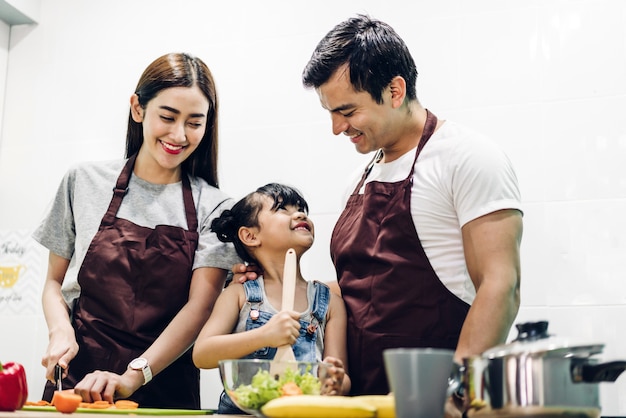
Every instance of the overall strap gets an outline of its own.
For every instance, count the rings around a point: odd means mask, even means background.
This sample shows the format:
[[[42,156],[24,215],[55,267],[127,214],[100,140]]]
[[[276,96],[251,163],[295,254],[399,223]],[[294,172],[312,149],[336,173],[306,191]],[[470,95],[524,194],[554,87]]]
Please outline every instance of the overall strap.
[[[321,324],[324,320],[328,309],[330,298],[330,290],[328,286],[324,284],[314,280],[315,290],[315,295],[312,307],[311,315]]]
[[[257,281],[258,280],[249,280],[243,283],[244,290],[246,294],[247,300],[250,303],[255,303],[260,304],[263,300],[263,294],[262,289],[260,285]]]
[[[261,286],[258,281],[263,279],[259,278],[255,280],[250,280],[243,283],[244,290],[246,295],[247,301],[250,305],[250,310],[249,317],[254,321],[258,320],[260,316],[260,306],[263,301],[263,292]]]

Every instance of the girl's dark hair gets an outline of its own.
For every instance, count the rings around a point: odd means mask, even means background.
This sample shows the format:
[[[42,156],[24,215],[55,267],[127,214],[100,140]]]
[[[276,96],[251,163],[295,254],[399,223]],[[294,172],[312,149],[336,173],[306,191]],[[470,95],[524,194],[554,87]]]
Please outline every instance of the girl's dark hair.
[[[171,53],[162,56],[153,61],[144,71],[137,85],[135,92],[138,96],[140,105],[145,109],[148,103],[160,92],[165,89],[175,87],[189,87],[198,86],[209,102],[209,106],[205,133],[199,145],[189,157],[182,163],[182,172],[192,176],[203,178],[212,186],[218,187],[217,167],[218,163],[218,99],[215,83],[212,75],[206,64],[198,58],[185,53]],[[130,157],[138,152],[143,142],[143,133],[142,124],[135,122],[129,112],[126,142],[126,158]]]
[[[382,103],[382,93],[395,76],[400,76],[405,79],[408,100],[417,100],[416,89],[417,69],[413,58],[406,44],[390,25],[365,15],[358,15],[337,25],[319,42],[310,59],[303,71],[302,78],[303,85],[307,87],[318,88],[329,80],[336,70],[344,64],[348,64],[350,81],[356,92],[367,91],[378,104]]]
[[[258,215],[262,208],[263,204],[262,196],[270,197],[273,200],[272,211],[282,206],[291,205],[298,207],[302,211],[308,214],[308,205],[306,201],[298,190],[292,187],[286,185],[275,183],[270,183],[260,187],[240,200],[229,210],[223,211],[220,216],[212,221],[211,226],[211,230],[217,234],[219,240],[223,242],[232,242],[238,255],[246,262],[255,262],[254,258],[249,254],[246,247],[239,238],[238,234],[240,227],[258,227]]]

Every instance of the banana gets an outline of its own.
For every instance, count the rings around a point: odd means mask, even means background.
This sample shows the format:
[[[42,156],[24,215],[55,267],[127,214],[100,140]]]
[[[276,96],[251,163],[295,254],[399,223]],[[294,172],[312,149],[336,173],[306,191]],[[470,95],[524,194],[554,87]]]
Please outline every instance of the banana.
[[[340,396],[308,395],[297,395],[295,396],[286,396],[274,399],[268,402],[261,408],[261,412],[268,418],[335,418],[376,418],[376,408],[368,403],[360,400],[356,397]]]
[[[367,403],[376,408],[377,412],[376,418],[395,418],[395,399],[393,395],[360,395],[353,398]]]

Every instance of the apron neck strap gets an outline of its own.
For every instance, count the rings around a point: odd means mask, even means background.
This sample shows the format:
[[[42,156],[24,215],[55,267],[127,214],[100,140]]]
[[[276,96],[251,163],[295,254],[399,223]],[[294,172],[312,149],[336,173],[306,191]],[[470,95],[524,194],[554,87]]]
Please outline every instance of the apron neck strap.
[[[438,120],[436,116],[426,109],[426,119],[421,138],[418,144],[414,159],[411,170],[408,177],[412,178],[414,171],[416,162],[419,155],[426,144],[434,132],[436,128]]]
[[[124,197],[128,191],[128,186],[135,163],[137,155],[136,153],[128,159],[117,180],[116,185],[113,190],[113,196],[106,213],[103,218],[102,223],[108,224],[112,224],[115,218]],[[196,232],[198,225],[197,217],[190,181],[184,170],[181,174],[183,198],[188,229]]]
[[[189,178],[184,169],[181,173],[182,186],[183,192],[183,197],[188,228],[191,231],[196,231],[198,226],[197,215],[196,211],[191,187]]]
[[[102,224],[112,224],[120,207],[122,200],[128,191],[128,186],[131,174],[136,160],[137,154],[133,154],[127,161],[118,178],[115,186],[113,190],[113,196],[106,212],[102,220]]]
[[[434,132],[438,121],[435,115],[426,108],[426,119],[422,133],[416,151],[412,167],[408,177],[411,178],[414,172],[415,164],[420,153]],[[375,163],[379,162],[383,156],[383,150],[379,149],[373,158],[368,164],[353,194],[357,193],[363,185],[367,177],[370,173]]]

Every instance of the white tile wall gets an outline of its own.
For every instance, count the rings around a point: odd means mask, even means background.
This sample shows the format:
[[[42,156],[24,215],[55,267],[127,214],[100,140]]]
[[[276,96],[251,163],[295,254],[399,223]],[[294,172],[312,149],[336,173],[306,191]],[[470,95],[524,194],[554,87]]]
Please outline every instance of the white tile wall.
[[[346,177],[366,159],[356,154],[345,138],[332,136],[329,121],[314,92],[303,90],[299,75],[316,43],[333,25],[356,12],[367,12],[388,22],[405,38],[419,66],[418,92],[421,102],[441,117],[465,123],[491,135],[503,146],[516,166],[525,205],[525,230],[522,248],[522,305],[518,320],[548,319],[555,335],[586,337],[606,343],[606,359],[625,359],[626,330],[622,320],[626,313],[626,167],[626,2],[619,0],[457,0],[319,1],[309,4],[277,0],[224,2],[145,0],[129,2],[102,0],[48,0],[42,3],[38,26],[12,27],[9,37],[0,37],[0,68],[7,68],[0,148],[0,230],[34,228],[65,169],[75,161],[122,157],[128,98],[142,69],[156,56],[172,50],[185,50],[201,56],[214,72],[221,97],[221,185],[236,198],[267,181],[284,181],[300,187],[308,198],[317,228],[317,243],[302,261],[306,276],[323,280],[334,275],[328,252],[329,237],[339,210]],[[21,317],[0,317],[0,345],[2,360],[17,360],[27,364],[29,381],[35,397],[43,383],[43,369],[38,365],[46,343],[46,328],[41,314]],[[604,416],[626,415],[626,376],[601,386]],[[214,407],[220,382],[215,370],[203,372],[203,406]]]

